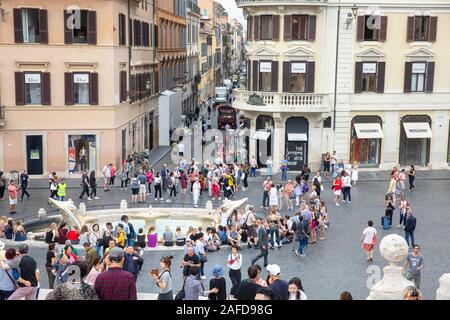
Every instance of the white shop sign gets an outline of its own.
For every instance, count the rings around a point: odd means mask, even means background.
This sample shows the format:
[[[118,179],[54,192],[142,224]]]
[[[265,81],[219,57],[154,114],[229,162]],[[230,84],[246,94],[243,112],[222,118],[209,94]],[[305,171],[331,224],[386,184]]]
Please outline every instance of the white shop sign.
[[[376,73],[376,63],[364,63],[363,66],[363,73]]]
[[[260,72],[268,72],[268,73],[272,72],[271,67],[271,62],[260,62]]]
[[[291,73],[306,73],[306,63],[292,63],[291,66]]]
[[[89,83],[89,74],[74,74],[74,83]]]
[[[425,63],[413,63],[412,68],[412,73],[417,73],[421,74],[425,73],[426,66]]]
[[[39,74],[25,74],[25,83],[30,84],[41,83],[41,75]]]

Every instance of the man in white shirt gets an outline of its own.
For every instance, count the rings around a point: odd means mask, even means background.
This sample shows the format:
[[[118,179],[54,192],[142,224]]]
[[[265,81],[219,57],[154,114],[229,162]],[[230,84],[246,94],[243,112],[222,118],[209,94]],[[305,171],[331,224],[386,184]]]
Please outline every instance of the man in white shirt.
[[[184,155],[185,149],[185,145],[181,142],[179,142],[178,147],[178,152],[180,157],[183,157]]]
[[[109,183],[111,176],[110,165],[108,164],[106,164],[103,169],[102,171],[104,179],[104,191],[109,191]]]
[[[352,188],[351,182],[351,178],[349,174],[345,171],[344,170],[344,175],[342,178],[343,188],[342,190],[343,194],[343,198],[342,202],[344,202],[351,203],[351,186]],[[347,199],[348,196],[348,201]]]
[[[256,177],[256,169],[258,168],[257,163],[257,162],[254,156],[252,156],[252,159],[250,161],[251,172],[250,173],[250,177]]]

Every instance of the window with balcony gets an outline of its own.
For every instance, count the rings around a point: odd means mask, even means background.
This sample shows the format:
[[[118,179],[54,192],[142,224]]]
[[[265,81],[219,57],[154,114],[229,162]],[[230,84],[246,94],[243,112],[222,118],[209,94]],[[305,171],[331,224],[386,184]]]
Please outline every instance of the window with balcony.
[[[270,92],[272,87],[272,63],[269,61],[261,61],[259,65],[260,77],[260,91],[265,91]]]
[[[408,42],[417,41],[428,41],[432,42],[436,41],[437,31],[437,22],[438,18],[431,16],[409,16],[408,19],[407,34],[407,38]]]
[[[298,93],[314,93],[315,71],[315,62],[311,61],[310,62],[304,61],[284,61],[283,64],[283,92]]]
[[[48,31],[47,10],[42,10],[31,8],[24,8],[20,9],[16,8],[13,10],[14,26],[14,33],[15,43],[48,43]]]

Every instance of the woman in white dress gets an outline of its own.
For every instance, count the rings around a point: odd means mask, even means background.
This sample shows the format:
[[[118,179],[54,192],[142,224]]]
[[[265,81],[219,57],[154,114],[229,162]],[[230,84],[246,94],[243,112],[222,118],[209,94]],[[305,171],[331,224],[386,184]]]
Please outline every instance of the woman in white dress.
[[[198,208],[198,201],[199,199],[201,186],[200,185],[199,180],[197,177],[196,180],[193,185],[193,195],[194,207]]]
[[[353,168],[353,170],[351,172],[351,178],[353,186],[355,186],[358,180],[358,166],[356,162],[355,161]]]
[[[273,207],[278,208],[278,191],[276,186],[274,186],[270,189],[269,194],[269,207]]]

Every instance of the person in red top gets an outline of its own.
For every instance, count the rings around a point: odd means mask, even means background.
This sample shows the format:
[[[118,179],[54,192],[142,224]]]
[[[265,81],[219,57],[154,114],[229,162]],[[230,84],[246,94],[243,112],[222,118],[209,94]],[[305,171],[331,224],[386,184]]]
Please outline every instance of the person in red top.
[[[137,300],[137,293],[134,275],[127,271],[123,270],[124,258],[124,253],[122,248],[115,247],[110,250],[108,255],[105,257],[105,261],[108,267],[108,270],[98,275],[98,276],[95,282],[95,290],[100,300]]]
[[[146,172],[145,171],[145,175],[147,179],[148,187],[148,191],[147,195],[150,195],[151,193],[151,186],[154,178],[153,175],[153,168],[152,168]]]
[[[79,235],[78,228],[77,226],[73,226],[70,231],[69,231],[67,235],[67,239],[70,240],[72,244],[78,244],[79,242]]]
[[[112,163],[110,165],[110,180],[109,185],[114,186],[114,182],[116,175],[116,169]]]
[[[341,192],[343,184],[341,178],[339,174],[335,179],[333,183],[332,189],[333,189],[336,206],[339,206]]]
[[[9,185],[7,189],[8,191],[9,196],[10,214],[12,214],[16,213],[17,198],[18,192],[18,188],[14,180],[11,180]]]

